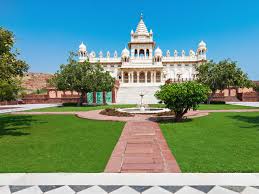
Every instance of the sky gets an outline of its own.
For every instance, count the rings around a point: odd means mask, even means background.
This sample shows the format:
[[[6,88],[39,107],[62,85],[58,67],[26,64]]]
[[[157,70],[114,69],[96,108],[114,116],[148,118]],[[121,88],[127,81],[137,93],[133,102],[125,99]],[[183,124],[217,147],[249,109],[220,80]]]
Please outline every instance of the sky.
[[[187,52],[191,49],[196,50],[199,42],[203,39],[207,44],[208,49],[207,58],[217,61],[229,58],[238,62],[238,64],[249,76],[252,80],[259,80],[259,0],[161,0],[157,1],[149,0],[90,0],[82,0],[78,1],[66,0],[43,0],[39,1],[31,0],[0,0],[0,26],[12,31],[15,34],[16,42],[15,46],[21,53],[20,57],[25,60],[30,66],[30,72],[38,72],[55,73],[59,68],[60,64],[66,63],[70,51],[77,51],[79,45],[82,41],[86,44],[88,52],[93,50],[98,54],[100,50],[105,54],[108,50],[112,53],[116,50],[120,53],[130,40],[130,33],[131,29],[135,30],[140,18],[140,14],[143,13],[145,23],[148,28],[153,30],[156,45],[160,47],[164,53],[169,49],[172,54],[175,49],[179,51],[183,49]]]

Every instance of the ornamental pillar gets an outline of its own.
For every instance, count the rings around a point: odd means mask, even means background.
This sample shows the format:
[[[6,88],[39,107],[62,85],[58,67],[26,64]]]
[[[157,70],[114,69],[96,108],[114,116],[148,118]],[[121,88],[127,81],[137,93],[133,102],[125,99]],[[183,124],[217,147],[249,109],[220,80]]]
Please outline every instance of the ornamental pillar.
[[[145,83],[147,83],[147,70],[145,73]]]
[[[124,82],[124,73],[125,72],[121,71],[121,80],[123,84]]]
[[[156,70],[154,73],[154,82],[156,82]]]
[[[139,72],[137,72],[137,83],[139,83]]]

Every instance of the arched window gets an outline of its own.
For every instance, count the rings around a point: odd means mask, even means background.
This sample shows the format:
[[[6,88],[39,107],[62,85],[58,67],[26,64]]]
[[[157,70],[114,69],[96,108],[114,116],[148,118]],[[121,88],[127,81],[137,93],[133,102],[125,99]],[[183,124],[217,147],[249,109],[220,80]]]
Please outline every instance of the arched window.
[[[138,52],[136,48],[134,52],[134,57],[136,58],[138,56]]]
[[[156,74],[156,82],[161,82],[161,72],[157,71]]]
[[[137,83],[137,72],[134,72],[133,75],[133,82],[136,83]]]
[[[147,49],[146,52],[146,56],[149,57],[149,49]]]
[[[124,72],[124,83],[128,83],[129,81],[129,77],[127,72]]]
[[[145,73],[144,72],[140,72],[139,77],[139,82],[141,83],[145,83]]]
[[[151,72],[149,70],[147,73],[147,82],[150,83],[151,83]]]
[[[140,49],[139,54],[140,57],[143,58],[145,54],[143,49]]]

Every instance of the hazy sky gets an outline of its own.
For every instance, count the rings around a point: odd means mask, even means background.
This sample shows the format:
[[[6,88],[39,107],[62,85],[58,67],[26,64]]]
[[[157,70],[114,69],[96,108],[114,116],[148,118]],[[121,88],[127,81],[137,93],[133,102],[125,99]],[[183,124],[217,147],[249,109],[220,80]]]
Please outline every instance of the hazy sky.
[[[113,0],[105,1],[83,0],[79,1],[57,0],[43,0],[39,1],[33,0],[0,0],[0,26],[9,29],[15,33],[17,42],[15,46],[21,51],[21,58],[25,59],[30,65],[30,71],[35,72],[54,72],[58,69],[60,64],[65,63],[68,56],[68,51],[77,51],[79,44],[83,41],[87,46],[88,51],[94,50],[97,54],[101,49],[105,54],[108,50],[113,54],[114,50],[118,50],[119,55],[130,39],[130,31],[136,28],[141,13],[143,13],[145,22],[148,28],[153,30],[155,42],[165,53],[168,48],[172,54],[174,49],[180,50],[184,49],[188,52],[191,49],[197,49],[197,45],[202,39],[207,43],[208,51],[208,58],[216,61],[227,58],[237,61],[244,71],[248,72],[250,79],[259,80],[259,0],[213,0],[162,0],[158,1],[146,0],[131,0],[125,1]]]

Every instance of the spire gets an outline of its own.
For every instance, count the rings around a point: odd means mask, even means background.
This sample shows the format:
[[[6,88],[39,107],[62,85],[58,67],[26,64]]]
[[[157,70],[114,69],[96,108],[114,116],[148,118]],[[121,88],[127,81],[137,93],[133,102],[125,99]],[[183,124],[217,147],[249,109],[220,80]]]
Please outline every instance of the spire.
[[[148,31],[146,26],[143,20],[143,15],[141,12],[140,20],[137,27],[136,32],[136,33],[141,34],[148,34]]]

